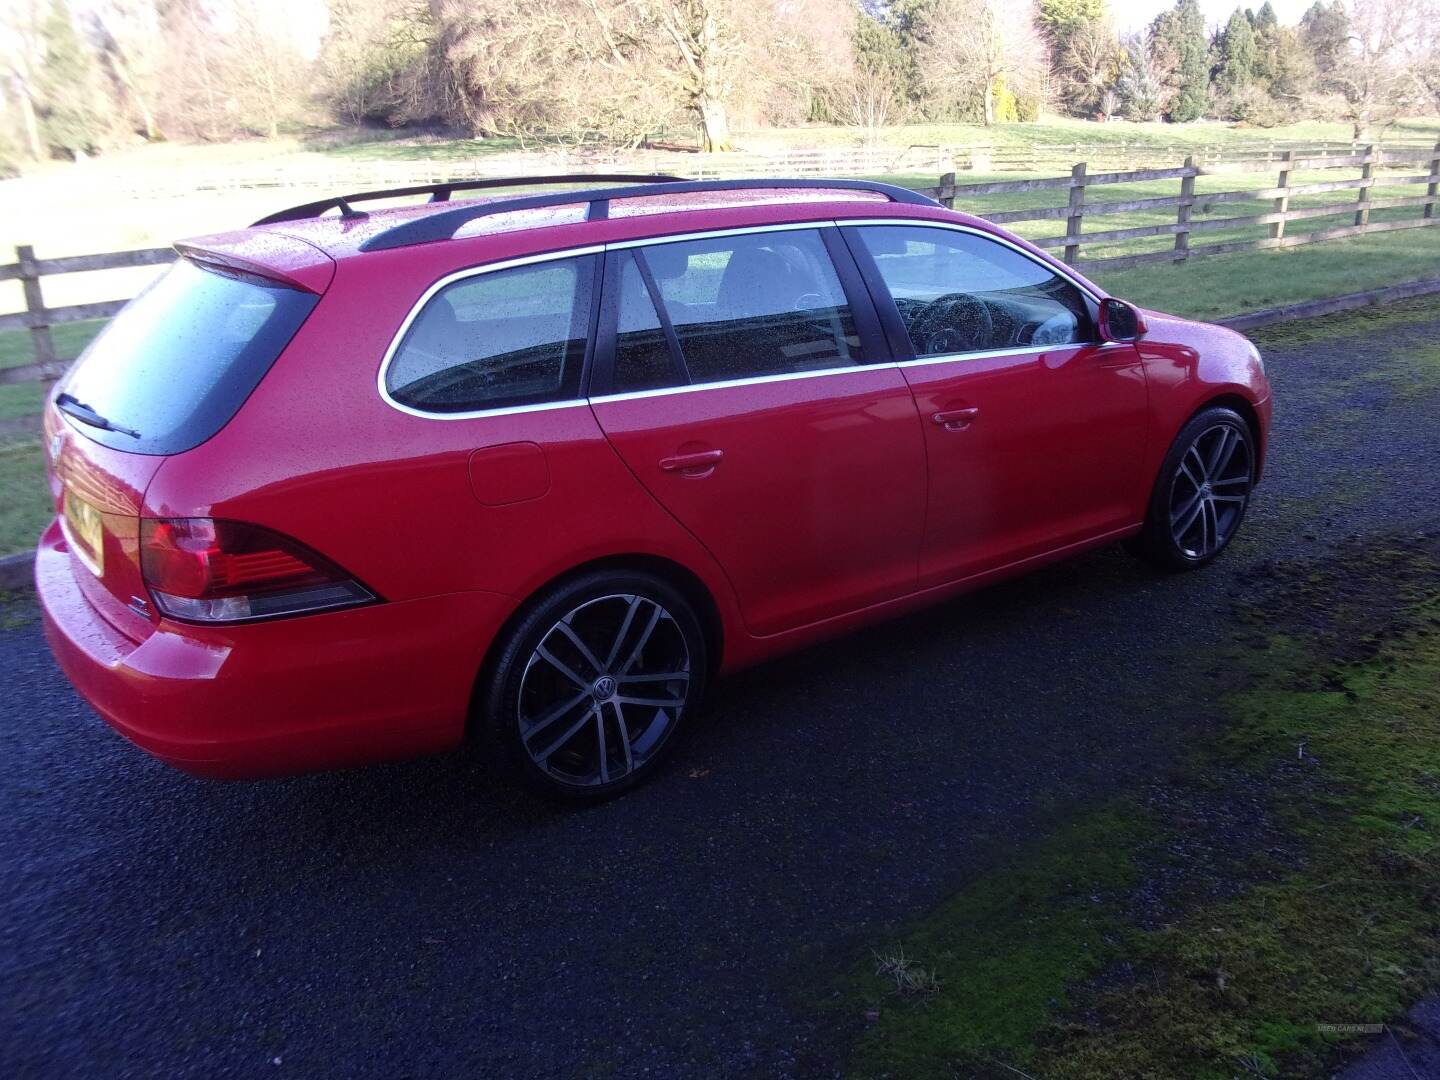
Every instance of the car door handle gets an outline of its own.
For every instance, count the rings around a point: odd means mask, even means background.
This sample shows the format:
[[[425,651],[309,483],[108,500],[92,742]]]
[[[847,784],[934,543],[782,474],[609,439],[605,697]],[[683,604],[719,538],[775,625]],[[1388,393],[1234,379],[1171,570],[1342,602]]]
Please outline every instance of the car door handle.
[[[724,456],[723,449],[701,451],[679,454],[661,459],[658,464],[661,470],[669,472],[678,472],[687,477],[702,478],[711,474]]]
[[[932,422],[948,431],[962,431],[969,427],[978,414],[978,408],[970,407],[966,408],[936,412],[931,416]]]

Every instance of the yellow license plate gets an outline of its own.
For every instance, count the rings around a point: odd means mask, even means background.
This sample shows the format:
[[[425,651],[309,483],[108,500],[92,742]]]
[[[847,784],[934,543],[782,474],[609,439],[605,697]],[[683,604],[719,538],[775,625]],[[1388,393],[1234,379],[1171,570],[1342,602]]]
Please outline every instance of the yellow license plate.
[[[100,511],[67,489],[64,498],[63,510],[68,532],[81,560],[98,576],[103,573],[103,519]]]

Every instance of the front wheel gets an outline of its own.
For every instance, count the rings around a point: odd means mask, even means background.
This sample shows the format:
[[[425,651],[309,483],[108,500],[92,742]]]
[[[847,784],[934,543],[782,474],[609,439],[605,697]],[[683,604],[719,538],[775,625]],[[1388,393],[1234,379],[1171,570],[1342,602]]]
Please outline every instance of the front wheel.
[[[703,694],[707,663],[706,640],[688,600],[666,581],[642,572],[599,571],[562,585],[532,607],[506,637],[483,701],[486,725],[517,776],[542,794],[567,802],[597,802],[630,788],[652,773],[676,742]]]
[[[1196,568],[1212,561],[1226,548],[1238,530],[1247,509],[1255,473],[1255,443],[1247,422],[1232,409],[1217,406],[1204,410],[1191,419],[1180,432],[1165,459],[1153,491],[1143,531],[1129,547],[1135,554],[1165,569],[1180,570]]]

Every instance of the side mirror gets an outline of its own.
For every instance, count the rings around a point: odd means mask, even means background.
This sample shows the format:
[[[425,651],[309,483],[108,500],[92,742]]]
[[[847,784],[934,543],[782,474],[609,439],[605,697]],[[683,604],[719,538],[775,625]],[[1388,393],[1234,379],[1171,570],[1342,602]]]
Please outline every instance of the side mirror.
[[[1102,338],[1107,341],[1120,342],[1134,341],[1140,338],[1146,333],[1148,328],[1145,320],[1139,309],[1133,305],[1117,298],[1110,297],[1100,301],[1099,327]]]

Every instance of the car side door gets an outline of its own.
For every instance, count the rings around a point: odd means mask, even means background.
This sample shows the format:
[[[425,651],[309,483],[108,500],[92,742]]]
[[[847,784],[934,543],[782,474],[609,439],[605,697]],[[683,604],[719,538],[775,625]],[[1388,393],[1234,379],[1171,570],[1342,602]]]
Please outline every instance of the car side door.
[[[608,249],[590,402],[603,432],[642,485],[712,553],[731,581],[748,629],[757,636],[775,634],[904,595],[914,590],[925,500],[924,442],[911,390],[891,361],[871,303],[836,228],[808,225],[646,241]]]
[[[896,348],[907,351],[899,365],[915,396],[926,441],[929,476],[927,517],[919,570],[921,587],[949,582],[1056,551],[1133,526],[1142,519],[1145,496],[1140,468],[1150,413],[1144,370],[1134,346],[1097,339],[1095,300],[1057,270],[1023,250],[977,230],[929,224],[866,224],[847,227],[844,234],[875,293],[880,316]]]

